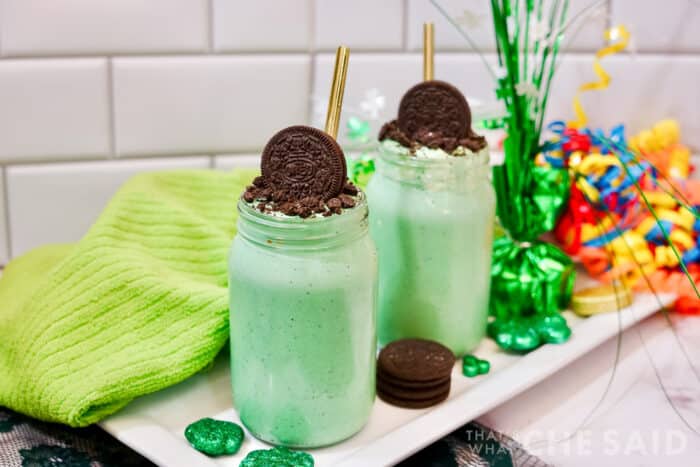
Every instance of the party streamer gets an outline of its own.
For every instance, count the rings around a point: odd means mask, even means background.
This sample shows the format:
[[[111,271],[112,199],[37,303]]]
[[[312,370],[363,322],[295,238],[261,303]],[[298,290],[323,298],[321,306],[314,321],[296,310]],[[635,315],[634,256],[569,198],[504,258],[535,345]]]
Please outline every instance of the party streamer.
[[[583,108],[580,97],[582,93],[589,91],[606,89],[610,85],[611,78],[600,63],[601,58],[618,53],[626,48],[630,39],[630,33],[624,25],[618,25],[605,31],[605,41],[617,41],[614,43],[604,47],[596,52],[593,64],[593,69],[599,80],[582,84],[579,88],[573,99],[573,108],[577,119],[567,124],[573,128],[581,128],[587,126],[588,118]]]

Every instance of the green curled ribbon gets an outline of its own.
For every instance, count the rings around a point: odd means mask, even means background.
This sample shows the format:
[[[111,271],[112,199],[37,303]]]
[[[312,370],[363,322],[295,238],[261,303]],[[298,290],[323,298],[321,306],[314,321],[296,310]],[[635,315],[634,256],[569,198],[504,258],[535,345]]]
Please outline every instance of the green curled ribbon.
[[[559,314],[559,310],[566,308],[571,298],[575,277],[575,271],[572,259],[553,245],[545,242],[517,243],[507,236],[502,236],[494,241],[491,275],[491,291],[489,307],[492,319],[488,326],[488,334],[503,349],[515,352],[526,352],[534,349],[545,343],[563,343],[570,337],[571,332],[564,317]]]

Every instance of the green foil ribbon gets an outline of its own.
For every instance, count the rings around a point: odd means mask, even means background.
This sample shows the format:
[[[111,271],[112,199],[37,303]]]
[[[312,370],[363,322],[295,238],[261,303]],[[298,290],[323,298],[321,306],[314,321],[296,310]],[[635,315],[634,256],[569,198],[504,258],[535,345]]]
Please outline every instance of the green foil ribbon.
[[[572,333],[565,320],[558,312],[570,303],[575,277],[575,271],[572,259],[552,244],[539,241],[519,243],[507,236],[494,240],[491,276],[490,312],[492,317],[487,330],[488,334],[503,349],[515,352],[527,352],[547,343],[559,344],[565,342]]]
[[[570,189],[570,180],[566,169],[537,166],[533,165],[521,175],[525,182],[523,188],[509,198],[499,197],[499,219],[510,221],[506,235],[494,240],[492,255],[490,310],[492,320],[488,328],[488,334],[503,349],[515,352],[527,352],[547,343],[563,343],[570,337],[571,331],[558,310],[566,308],[571,298],[575,276],[572,259],[554,245],[536,239],[542,234],[553,229],[568,200]],[[504,166],[494,168],[494,172],[509,169]],[[495,185],[496,190],[506,191],[507,187]],[[514,234],[518,236],[522,241],[513,240]]]
[[[507,134],[504,144],[504,164],[493,169],[493,182],[497,197],[497,215],[507,235],[496,239],[493,246],[490,306],[492,317],[487,331],[502,349],[525,353],[545,343],[561,343],[568,339],[571,332],[559,311],[567,306],[571,296],[575,276],[571,259],[556,247],[538,240],[541,234],[553,228],[567,200],[569,181],[565,170],[535,166],[547,102],[560,45],[567,23],[568,0],[553,0],[547,3],[530,0],[519,2],[491,0],[491,9],[497,46],[498,65],[496,96],[504,103],[506,114],[500,122],[488,122],[493,126],[503,126]]]

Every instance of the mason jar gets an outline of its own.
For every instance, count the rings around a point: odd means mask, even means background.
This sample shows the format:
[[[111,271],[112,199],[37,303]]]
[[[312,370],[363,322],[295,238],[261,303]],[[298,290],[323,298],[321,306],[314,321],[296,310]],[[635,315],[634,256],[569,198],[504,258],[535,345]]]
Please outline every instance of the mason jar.
[[[231,361],[234,404],[244,425],[257,438],[278,445],[307,448],[329,445],[347,438],[360,430],[368,419],[375,396],[375,360],[376,344],[375,315],[377,284],[377,258],[373,243],[368,234],[368,209],[364,195],[360,194],[355,207],[332,216],[306,218],[270,215],[259,212],[242,200],[238,203],[238,231],[232,245],[229,262]]]
[[[495,194],[489,179],[489,161],[488,148],[474,154],[429,159],[413,157],[403,148],[382,144],[376,165],[377,169],[367,187],[367,195],[370,206],[370,233],[375,242],[379,258],[378,335],[380,347],[400,338],[416,337],[437,341],[450,348],[456,356],[461,356],[474,349],[485,335],[488,316],[491,253],[495,210]]]

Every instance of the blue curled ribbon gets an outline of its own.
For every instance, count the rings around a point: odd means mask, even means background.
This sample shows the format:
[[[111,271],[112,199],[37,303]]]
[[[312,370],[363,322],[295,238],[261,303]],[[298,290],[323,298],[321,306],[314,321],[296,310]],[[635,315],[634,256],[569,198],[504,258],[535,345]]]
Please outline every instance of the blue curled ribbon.
[[[615,154],[626,167],[625,171],[619,166],[609,166],[602,175],[591,174],[585,175],[585,180],[600,193],[600,198],[598,202],[589,201],[593,206],[606,211],[611,210],[623,216],[616,227],[584,243],[585,246],[602,247],[625,232],[634,227],[634,214],[640,210],[640,201],[634,187],[651,168],[646,161],[637,161],[633,153],[629,151],[625,135],[625,126],[620,124],[613,127],[608,134],[600,128],[585,128],[577,130],[579,135],[584,135],[589,138],[591,145],[597,147],[600,153],[606,155]],[[564,121],[558,120],[550,123],[546,128],[559,137],[548,141],[542,146],[541,151],[545,161],[554,167],[563,168],[567,166],[569,154],[564,151],[565,144],[571,140],[570,136],[566,134],[567,125]],[[610,208],[614,196],[618,197],[614,209]],[[614,185],[617,180],[619,184]]]
[[[673,228],[673,224],[667,220],[659,219],[653,227],[645,234],[644,238],[648,241],[653,243],[657,245],[666,245],[666,241],[661,227],[662,226],[665,231],[670,234]]]

